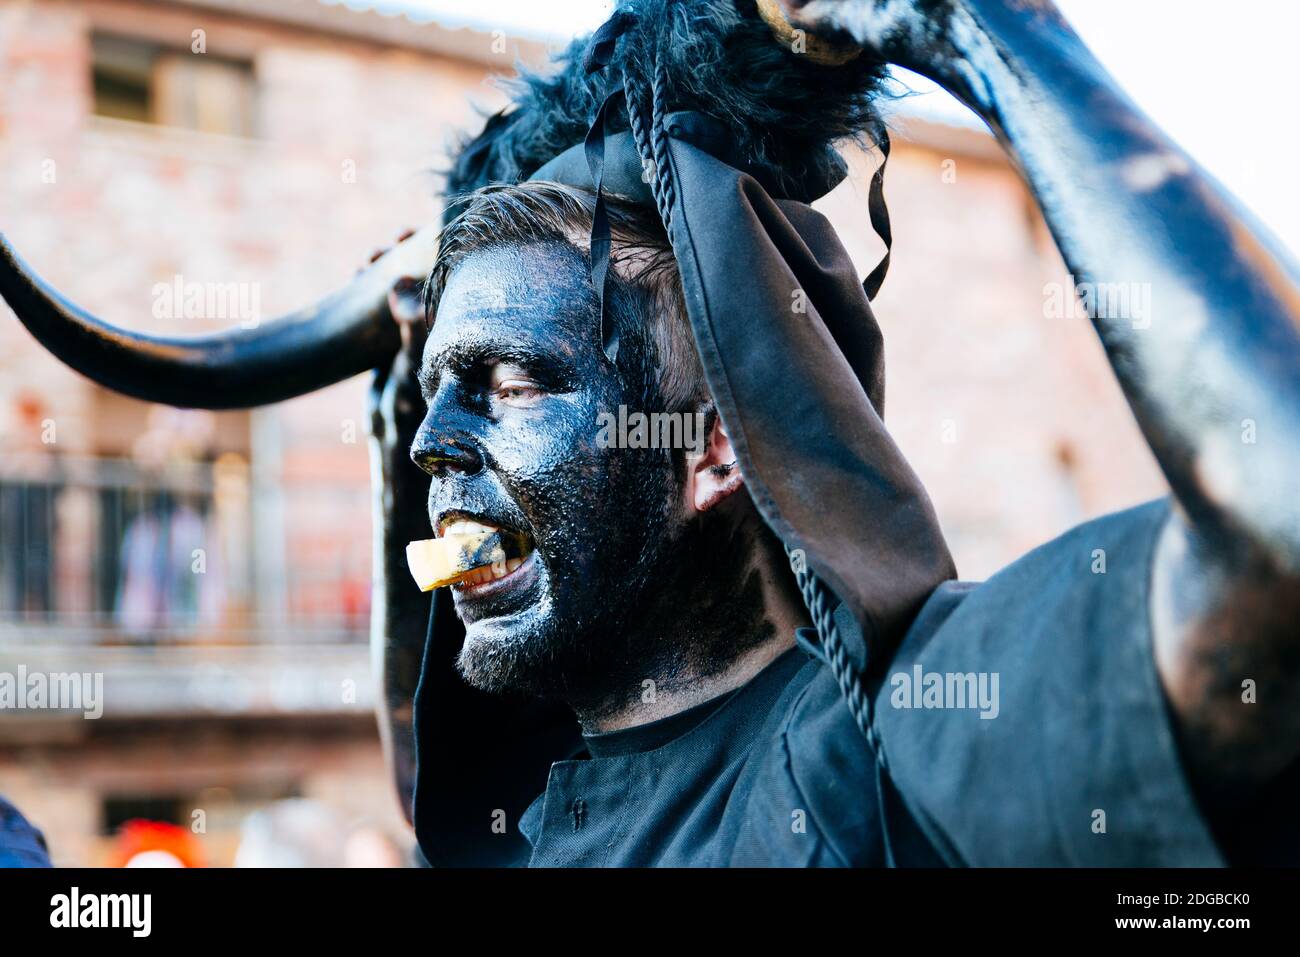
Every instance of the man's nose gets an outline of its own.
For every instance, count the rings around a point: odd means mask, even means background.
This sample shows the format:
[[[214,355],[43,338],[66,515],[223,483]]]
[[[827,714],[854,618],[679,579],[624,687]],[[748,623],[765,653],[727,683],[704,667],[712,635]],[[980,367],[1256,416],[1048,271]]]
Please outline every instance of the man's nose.
[[[414,463],[431,476],[438,478],[453,474],[473,475],[483,468],[483,460],[475,445],[467,436],[448,429],[431,426],[427,418],[416,436],[411,449],[411,458]]]

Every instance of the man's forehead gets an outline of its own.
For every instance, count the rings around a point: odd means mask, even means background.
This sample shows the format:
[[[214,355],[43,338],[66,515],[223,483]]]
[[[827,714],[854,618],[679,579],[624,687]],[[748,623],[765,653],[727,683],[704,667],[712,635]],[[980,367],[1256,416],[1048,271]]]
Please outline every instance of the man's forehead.
[[[452,271],[440,296],[431,335],[434,350],[446,349],[459,339],[501,336],[541,343],[547,339],[584,337],[592,328],[596,304],[585,259],[577,250],[557,242],[492,247],[470,253]]]

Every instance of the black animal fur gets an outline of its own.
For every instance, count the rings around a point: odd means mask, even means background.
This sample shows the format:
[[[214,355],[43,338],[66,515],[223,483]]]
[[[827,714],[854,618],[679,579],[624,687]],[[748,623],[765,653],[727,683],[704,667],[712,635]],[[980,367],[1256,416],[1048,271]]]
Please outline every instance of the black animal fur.
[[[448,195],[453,198],[492,183],[521,181],[568,147],[582,141],[606,93],[627,69],[631,87],[647,104],[656,54],[664,59],[669,110],[690,109],[708,114],[728,124],[743,160],[766,171],[771,181],[782,186],[822,174],[836,159],[832,144],[849,136],[879,142],[885,127],[872,101],[880,94],[886,65],[864,52],[843,67],[822,67],[780,45],[757,13],[753,0],[625,0],[619,6],[634,13],[637,21],[621,39],[614,62],[602,72],[584,76],[582,60],[587,40],[579,37],[557,60],[558,71],[545,75],[526,73],[513,83],[514,104],[488,121],[483,132],[460,145],[447,176]],[[626,128],[626,115],[617,116],[614,128]],[[448,218],[456,212],[455,202],[448,204]]]

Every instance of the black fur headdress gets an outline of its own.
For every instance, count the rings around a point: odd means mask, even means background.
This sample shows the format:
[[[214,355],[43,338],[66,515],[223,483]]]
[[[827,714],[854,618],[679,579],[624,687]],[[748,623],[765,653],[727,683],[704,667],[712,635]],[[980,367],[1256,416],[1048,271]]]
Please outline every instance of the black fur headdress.
[[[699,112],[721,122],[733,141],[734,155],[786,192],[796,193],[799,181],[828,178],[840,164],[833,144],[847,138],[862,138],[869,146],[884,142],[885,127],[874,102],[881,96],[886,64],[863,53],[842,66],[826,67],[778,42],[751,0],[625,0],[617,10],[632,21],[619,41],[617,54],[606,69],[587,72],[588,38],[576,39],[558,58],[555,72],[527,73],[512,82],[513,105],[490,119],[481,134],[461,144],[447,178],[448,194],[453,198],[489,184],[525,180],[561,152],[583,141],[605,99],[617,84],[626,83],[630,108],[648,114],[650,96],[658,75],[667,109]],[[610,129],[623,130],[629,126],[627,111],[613,111]]]

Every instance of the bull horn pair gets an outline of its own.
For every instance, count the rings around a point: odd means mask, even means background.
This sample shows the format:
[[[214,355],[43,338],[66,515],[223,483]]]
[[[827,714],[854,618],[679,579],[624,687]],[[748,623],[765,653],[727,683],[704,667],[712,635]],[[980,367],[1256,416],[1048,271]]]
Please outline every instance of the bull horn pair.
[[[71,303],[41,278],[17,255],[4,236],[0,235],[0,295],[38,341],[65,364],[104,387],[141,399],[186,408],[221,409],[248,408],[281,401],[319,389],[387,363],[399,349],[399,330],[388,314],[387,293],[395,281],[403,276],[427,276],[436,253],[436,229],[430,226],[400,243],[336,293],[307,308],[258,325],[194,337],[163,337],[134,333],[109,324]]]

